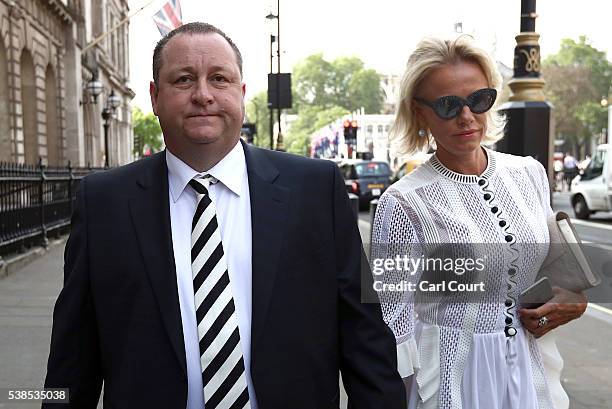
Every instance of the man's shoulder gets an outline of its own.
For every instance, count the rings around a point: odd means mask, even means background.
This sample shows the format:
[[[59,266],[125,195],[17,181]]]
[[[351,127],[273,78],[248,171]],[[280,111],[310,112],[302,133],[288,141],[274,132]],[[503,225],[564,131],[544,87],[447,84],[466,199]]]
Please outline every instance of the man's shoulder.
[[[89,188],[107,188],[118,189],[122,187],[132,187],[138,180],[142,180],[145,177],[153,175],[159,169],[161,165],[165,165],[165,154],[163,151],[146,158],[141,159],[125,165],[107,170],[97,172],[90,174],[85,177]]]
[[[320,172],[332,174],[332,169],[337,166],[332,161],[310,158],[286,152],[275,151],[252,146],[248,146],[251,153],[259,157],[263,157],[270,161],[281,173],[302,174],[320,173]]]

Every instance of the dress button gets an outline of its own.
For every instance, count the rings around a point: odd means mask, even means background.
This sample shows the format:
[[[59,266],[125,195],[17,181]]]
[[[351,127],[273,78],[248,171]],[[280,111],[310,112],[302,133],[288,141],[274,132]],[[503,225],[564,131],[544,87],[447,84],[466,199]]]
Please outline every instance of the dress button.
[[[505,328],[505,332],[507,336],[515,336],[517,332],[517,330],[513,327],[509,327],[509,326]]]
[[[508,273],[510,276],[514,276],[516,273],[516,269],[512,268],[511,267],[508,271]]]
[[[506,242],[511,242],[512,240],[512,236],[508,235],[506,235],[505,238]]]
[[[491,195],[487,193],[484,195],[484,199],[487,200],[489,200],[491,197]]]
[[[506,307],[511,307],[513,302],[511,299],[506,299],[505,304]]]
[[[508,317],[505,318],[505,323],[509,325],[512,324],[513,321],[512,318]]]
[[[491,208],[492,213],[496,213],[498,212],[498,208],[499,207],[495,206]]]
[[[482,186],[486,183],[484,179],[480,179],[478,182],[478,185]]]
[[[500,222],[499,220],[499,226],[501,227],[505,227],[507,223],[506,222],[505,220],[501,220]]]

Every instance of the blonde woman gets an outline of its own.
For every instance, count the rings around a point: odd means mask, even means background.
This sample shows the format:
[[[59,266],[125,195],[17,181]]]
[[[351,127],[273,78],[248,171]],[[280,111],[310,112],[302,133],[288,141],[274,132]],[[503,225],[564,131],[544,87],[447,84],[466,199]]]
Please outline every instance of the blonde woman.
[[[532,283],[547,252],[549,239],[546,219],[551,213],[547,175],[541,164],[532,158],[499,153],[485,147],[501,138],[505,120],[493,109],[501,86],[501,78],[492,59],[465,35],[455,40],[424,39],[409,58],[401,86],[401,98],[392,132],[394,153],[399,154],[421,150],[430,144],[437,149],[430,160],[389,188],[380,199],[373,228],[372,259],[377,260],[407,256],[412,259],[433,257],[443,244],[465,245],[450,251],[467,253],[485,259],[486,268],[470,278],[455,271],[444,277],[458,276],[460,282],[482,282],[483,292],[478,294],[458,293],[449,299],[448,292],[436,293],[418,285],[411,290],[380,292],[384,318],[396,336],[399,370],[409,390],[409,408],[521,409],[554,408],[554,395],[564,395],[557,377],[551,377],[536,339],[558,326],[580,316],[586,307],[584,296],[577,294],[578,304],[558,304],[555,298],[537,309],[521,310],[517,295]],[[422,264],[409,272],[391,262],[380,274],[389,284],[404,281],[417,284],[436,278],[440,284],[439,272],[425,274]]]

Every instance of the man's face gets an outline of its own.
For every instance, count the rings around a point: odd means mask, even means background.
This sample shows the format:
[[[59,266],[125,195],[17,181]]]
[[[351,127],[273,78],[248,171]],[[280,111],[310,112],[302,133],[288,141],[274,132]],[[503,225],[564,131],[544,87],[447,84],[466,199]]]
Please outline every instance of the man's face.
[[[245,87],[242,83],[235,53],[226,40],[216,32],[204,34],[180,34],[170,39],[162,51],[162,63],[159,73],[158,86],[151,82],[150,89],[153,111],[159,118],[166,144],[171,151],[178,156],[202,145],[210,145],[219,151],[230,150],[238,141],[244,115],[244,101]]]

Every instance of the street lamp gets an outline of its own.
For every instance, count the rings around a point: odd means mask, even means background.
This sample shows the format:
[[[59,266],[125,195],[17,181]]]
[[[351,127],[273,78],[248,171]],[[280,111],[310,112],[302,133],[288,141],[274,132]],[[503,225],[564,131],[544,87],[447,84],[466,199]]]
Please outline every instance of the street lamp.
[[[277,97],[276,101],[277,103],[278,125],[278,134],[277,141],[276,150],[282,151],[284,150],[282,134],[281,129],[281,114],[282,112],[280,100],[281,94],[280,85],[281,63],[280,31],[280,0],[277,0],[277,11],[276,15],[271,12],[266,16],[266,19],[271,20],[269,21],[276,19],[277,23],[276,43],[277,47],[277,68],[276,87]],[[271,36],[271,48],[274,41],[274,36]],[[272,62],[271,64],[271,72],[272,70]]]
[[[121,98],[113,92],[115,91],[111,89],[111,92],[102,111],[101,115],[104,122],[103,124],[104,130],[105,157],[105,168],[109,168],[109,154],[108,137],[110,125],[110,120],[114,113],[121,103]]]
[[[86,92],[87,90],[87,95],[91,97],[90,101],[97,105],[97,100],[98,96],[102,93],[103,89],[103,84],[99,81],[96,70],[95,72],[94,70],[91,80],[86,83],[85,88]],[[83,102],[80,103],[83,104]]]
[[[269,110],[269,127],[270,149],[273,150],[274,148],[273,128],[274,122],[274,108],[269,96],[268,106]],[[273,45],[276,40],[276,36],[270,33],[270,75],[274,74],[273,73]],[[273,18],[271,13],[265,18]]]
[[[610,105],[610,99],[612,95],[612,86],[610,86],[608,90],[608,95],[602,97],[600,103],[602,107],[607,113],[607,128],[602,129],[602,135],[603,143],[608,143],[612,142],[610,135],[612,134],[612,105]]]

